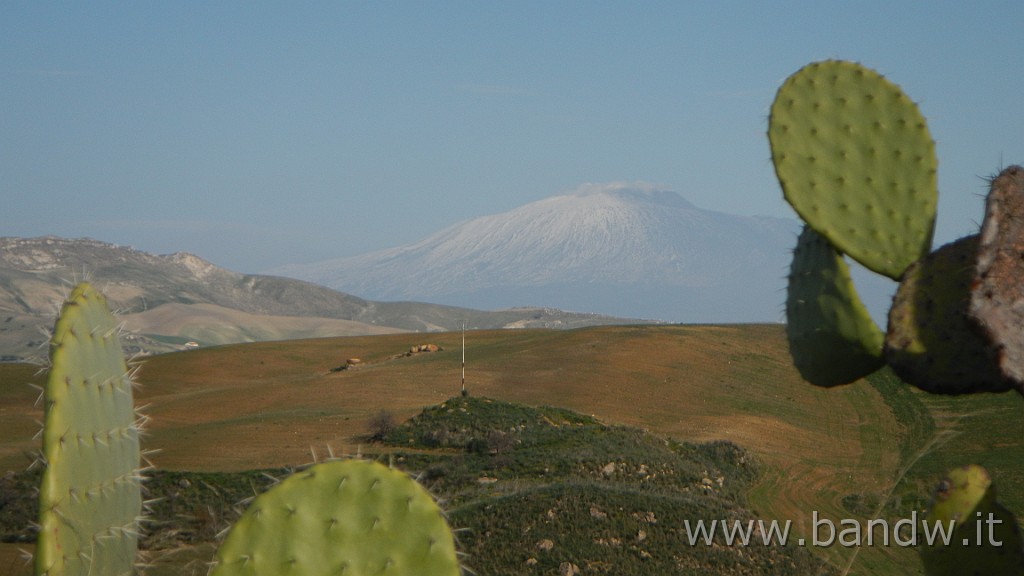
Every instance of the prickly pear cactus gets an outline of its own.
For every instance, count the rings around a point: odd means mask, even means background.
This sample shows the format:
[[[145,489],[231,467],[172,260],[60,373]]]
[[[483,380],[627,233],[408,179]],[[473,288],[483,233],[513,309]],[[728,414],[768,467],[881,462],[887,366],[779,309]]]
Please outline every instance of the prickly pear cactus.
[[[968,309],[976,255],[978,250],[978,235],[972,235],[944,246],[915,263],[907,270],[893,300],[886,339],[886,359],[898,376],[906,382],[932,393],[955,394],[983,391],[1004,392],[1013,388],[1015,383],[1003,377],[995,360],[991,345],[977,332],[970,319]]]
[[[928,530],[932,530],[935,523],[954,528],[949,543],[935,542],[930,547],[926,541],[919,550],[927,576],[950,576],[967,574],[1016,575],[1024,574],[1024,541],[1014,515],[996,501],[995,488],[987,471],[976,464],[954,469],[939,483],[926,518]]]
[[[768,134],[777,176],[787,200],[808,225],[827,238],[838,249],[874,271],[897,280],[910,264],[930,251],[937,201],[937,161],[933,143],[924,118],[915,104],[899,88],[875,72],[856,63],[841,61],[824,61],[808,65],[789,77],[779,90],[771,108]]]
[[[772,105],[769,133],[774,165],[785,197],[808,225],[826,239],[824,243],[873,270],[902,281],[888,318],[883,361],[864,353],[876,351],[877,333],[841,267],[841,255],[810,261],[803,243],[794,254],[793,269],[803,273],[790,275],[787,311],[789,343],[796,365],[805,379],[820,386],[851,382],[888,362],[902,379],[929,392],[958,394],[982,391],[999,392],[1015,389],[1024,393],[1024,340],[1018,327],[1024,319],[1024,264],[1024,169],[1011,167],[993,181],[981,237],[967,238],[929,254],[937,204],[935,150],[923,115],[901,89],[873,71],[853,62],[827,61],[807,65],[785,80]],[[829,304],[816,304],[827,289]]]
[[[1024,321],[1024,224],[1024,166],[1009,166],[993,180],[987,201],[970,303],[970,313],[982,332],[992,343],[993,351],[1003,375],[1014,382],[1020,390],[1024,391],[1024,332],[1020,329]]]
[[[406,474],[376,462],[360,460],[323,462],[293,475],[255,499],[231,530],[218,551],[212,576],[288,574],[294,576],[343,574],[347,576],[380,575],[458,575],[460,571],[452,534],[440,509],[430,494]]]
[[[132,574],[136,555],[139,520],[142,505],[139,436],[129,373],[119,340],[118,327],[102,295],[87,283],[77,285],[63,306],[50,345],[51,366],[44,394],[45,408],[42,454],[46,466],[40,490],[40,528],[35,556],[35,571],[38,576]]]
[[[848,383],[872,373],[884,365],[882,353],[884,336],[860,301],[843,257],[819,234],[805,226],[798,240],[789,277],[786,308],[788,338],[794,363],[804,379],[813,384],[827,387]]]
[[[795,250],[787,300],[787,332],[795,364],[806,380],[823,386],[855,380],[887,362],[903,380],[932,393],[1002,392],[1013,388],[1024,394],[1024,224],[1024,168],[1011,166],[994,179],[980,236],[969,236],[929,254],[937,203],[935,150],[924,119],[914,103],[897,87],[873,71],[851,62],[829,61],[809,64],[785,81],[772,105],[769,132],[774,166],[785,197],[807,224]],[[926,523],[956,526],[950,540],[920,549],[927,575],[963,574],[1024,574],[1024,543],[1014,515],[996,501],[991,479],[983,468],[973,465],[952,470],[937,489]],[[879,335],[856,294],[841,256],[845,253],[868,268],[901,282],[889,314],[882,359],[876,353]]]

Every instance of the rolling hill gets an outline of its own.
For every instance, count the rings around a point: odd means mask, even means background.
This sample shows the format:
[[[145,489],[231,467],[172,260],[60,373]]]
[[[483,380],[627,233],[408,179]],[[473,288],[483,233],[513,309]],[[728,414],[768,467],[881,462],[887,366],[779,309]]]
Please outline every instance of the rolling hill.
[[[13,361],[37,356],[66,291],[74,281],[89,277],[106,295],[129,329],[135,332],[127,341],[133,352],[162,352],[176,349],[189,340],[208,345],[278,339],[375,334],[391,332],[455,330],[464,324],[471,328],[537,327],[566,328],[607,323],[637,322],[593,314],[569,313],[550,308],[523,308],[511,310],[488,311],[413,302],[374,302],[311,283],[280,277],[238,273],[218,267],[193,254],[156,255],[92,239],[18,238],[0,238],[0,360]]]
[[[1024,443],[1019,417],[1020,399],[1002,394],[960,398],[935,397],[914,391],[884,373],[850,386],[826,390],[804,384],[790,363],[782,327],[773,325],[723,326],[607,326],[564,331],[544,330],[471,331],[467,335],[467,381],[470,394],[534,407],[553,406],[569,409],[611,426],[630,426],[679,442],[731,441],[758,461],[760,472],[743,491],[751,509],[761,518],[792,520],[794,533],[809,537],[811,512],[830,518],[897,518],[926,506],[931,488],[947,468],[969,462],[984,464],[993,472],[1003,501],[1014,511],[1024,510],[1024,468],[1019,457]],[[373,453],[398,458],[405,448],[368,443],[369,419],[385,409],[400,423],[459,394],[461,333],[383,335],[235,345],[154,356],[143,363],[138,401],[152,418],[145,446],[162,450],[152,457],[159,470],[219,473],[302,464],[330,453]],[[0,367],[0,472],[25,468],[41,410],[33,405],[38,392],[22,384],[33,379],[34,367],[12,364]],[[852,561],[855,574],[915,574],[919,568],[914,549],[878,546],[853,549],[835,545],[810,550],[828,565],[841,568]],[[488,474],[512,489],[520,484],[513,469]],[[407,355],[410,345],[436,343],[442,351]],[[336,370],[353,356],[363,360],[356,368]]]

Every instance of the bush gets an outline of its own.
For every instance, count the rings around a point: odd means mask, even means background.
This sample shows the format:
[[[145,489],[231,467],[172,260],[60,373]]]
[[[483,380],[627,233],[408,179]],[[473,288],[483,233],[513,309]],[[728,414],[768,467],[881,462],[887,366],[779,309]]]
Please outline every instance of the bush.
[[[371,418],[368,424],[369,439],[372,441],[383,441],[395,429],[396,425],[394,417],[389,411],[383,409]]]

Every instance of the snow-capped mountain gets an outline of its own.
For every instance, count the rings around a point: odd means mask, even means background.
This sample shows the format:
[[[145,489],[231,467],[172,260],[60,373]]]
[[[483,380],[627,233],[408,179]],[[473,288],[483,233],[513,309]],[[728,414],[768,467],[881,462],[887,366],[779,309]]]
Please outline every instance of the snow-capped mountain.
[[[780,321],[789,257],[799,228],[795,220],[764,217],[744,217],[700,209],[676,193],[645,184],[586,184],[574,192],[537,201],[503,213],[461,222],[413,244],[325,262],[279,268],[272,272],[323,284],[342,291],[380,300],[414,300],[490,309],[532,305],[681,322]]]

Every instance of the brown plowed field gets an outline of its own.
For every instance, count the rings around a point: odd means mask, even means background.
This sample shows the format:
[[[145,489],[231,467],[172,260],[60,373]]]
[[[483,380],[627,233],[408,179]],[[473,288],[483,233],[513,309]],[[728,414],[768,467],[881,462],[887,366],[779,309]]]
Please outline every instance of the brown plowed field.
[[[900,427],[878,392],[866,383],[826,390],[805,384],[791,365],[781,325],[729,325],[725,326],[676,326],[598,327],[570,331],[512,330],[466,333],[466,380],[470,393],[533,405],[555,405],[594,415],[606,422],[634,426],[684,441],[730,440],[753,452],[766,467],[763,479],[751,495],[751,506],[767,519],[793,520],[794,535],[810,537],[811,511],[836,519],[844,517],[840,499],[847,494],[888,489],[899,468]],[[151,419],[144,446],[157,451],[150,460],[159,468],[224,471],[307,463],[316,455],[362,451],[369,417],[385,409],[401,420],[459,393],[461,377],[461,333],[406,334],[262,343],[201,349],[149,358],[140,368],[137,402]],[[31,368],[0,365],[0,471],[23,468],[38,442],[32,438],[42,411],[32,405],[38,392],[23,384],[33,376]],[[857,567],[886,565],[913,552],[907,550],[863,549]],[[835,546],[819,552],[841,566],[852,550]],[[411,346],[430,343],[443,347],[442,351],[404,355]],[[361,364],[345,371],[331,371],[353,357]]]

